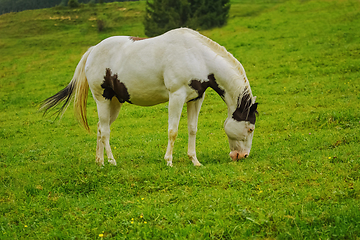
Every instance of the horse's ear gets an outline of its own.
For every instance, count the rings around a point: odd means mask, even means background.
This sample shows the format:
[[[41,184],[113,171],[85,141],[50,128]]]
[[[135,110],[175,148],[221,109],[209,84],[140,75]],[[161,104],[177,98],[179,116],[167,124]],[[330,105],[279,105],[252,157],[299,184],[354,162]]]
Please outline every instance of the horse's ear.
[[[250,108],[250,113],[257,113],[257,109],[258,103],[254,103]]]
[[[252,100],[253,105],[256,101],[256,98],[258,97],[254,96]]]

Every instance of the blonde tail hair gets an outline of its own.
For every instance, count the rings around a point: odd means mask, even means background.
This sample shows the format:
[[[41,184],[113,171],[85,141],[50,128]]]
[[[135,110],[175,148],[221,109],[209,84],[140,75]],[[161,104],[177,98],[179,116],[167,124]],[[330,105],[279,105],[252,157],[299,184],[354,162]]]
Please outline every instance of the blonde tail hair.
[[[90,129],[87,121],[87,117],[86,115],[87,111],[86,106],[87,108],[87,100],[88,96],[89,86],[85,73],[85,67],[86,61],[93,47],[92,47],[88,49],[88,50],[83,56],[76,68],[74,75],[74,76],[76,83],[75,87],[74,106],[75,114],[79,121],[89,133]]]
[[[64,89],[60,91],[56,94],[42,102],[40,110],[44,110],[44,115],[51,109],[56,106],[61,102],[65,100],[65,102],[60,108],[57,112],[60,119],[68,107],[72,99],[74,98],[74,108],[76,116],[80,122],[89,133],[90,129],[87,121],[86,112],[87,100],[89,87],[87,79],[85,73],[85,67],[87,59],[93,47],[90,47],[87,51],[82,57],[75,70],[74,76],[68,85]]]

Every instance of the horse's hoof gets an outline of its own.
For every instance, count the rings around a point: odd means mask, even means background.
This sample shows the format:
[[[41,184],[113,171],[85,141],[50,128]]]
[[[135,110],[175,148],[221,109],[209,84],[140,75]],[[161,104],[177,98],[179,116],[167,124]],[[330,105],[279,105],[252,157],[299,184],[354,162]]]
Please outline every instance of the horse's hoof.
[[[95,159],[97,160],[95,161],[97,165],[102,166],[104,166],[104,160],[99,159]]]
[[[196,159],[192,159],[192,161],[193,165],[197,167],[198,167],[203,165],[195,158]]]
[[[109,159],[108,162],[113,165],[116,166],[117,164],[115,159]]]
[[[195,163],[194,164],[195,167],[199,167],[204,166],[199,162]]]

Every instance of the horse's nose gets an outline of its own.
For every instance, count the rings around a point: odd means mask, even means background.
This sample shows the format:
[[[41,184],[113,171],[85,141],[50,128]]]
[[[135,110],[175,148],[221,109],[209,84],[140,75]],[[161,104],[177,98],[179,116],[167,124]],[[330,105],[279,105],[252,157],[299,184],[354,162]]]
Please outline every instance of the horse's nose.
[[[235,151],[231,151],[230,154],[229,154],[233,161],[235,161],[246,158],[248,157],[249,153],[241,153],[236,150]]]

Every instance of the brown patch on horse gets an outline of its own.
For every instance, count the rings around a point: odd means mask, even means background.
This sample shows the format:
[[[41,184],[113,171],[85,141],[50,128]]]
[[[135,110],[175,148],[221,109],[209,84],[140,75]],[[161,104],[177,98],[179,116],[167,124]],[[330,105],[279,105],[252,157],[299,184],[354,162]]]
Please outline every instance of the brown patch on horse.
[[[131,103],[130,100],[130,96],[126,87],[124,83],[120,82],[120,80],[118,80],[118,74],[112,75],[111,70],[107,67],[106,72],[106,73],[104,77],[104,81],[102,85],[101,86],[104,90],[103,94],[102,96],[106,99],[110,100],[115,96],[116,96],[120,103],[124,103],[125,101]]]
[[[131,40],[134,42],[137,41],[145,40],[149,38],[135,37],[131,36],[130,39]]]
[[[201,81],[195,79],[191,80],[190,84],[188,85],[192,88],[198,93],[198,97],[195,98],[190,101],[195,101],[201,98],[208,87],[210,87],[214,90],[224,99],[224,97],[225,91],[219,87],[219,86],[215,79],[214,74],[209,74],[208,76],[208,80],[210,81],[205,81],[201,82]]]
[[[217,92],[219,96],[223,99],[224,99],[225,91],[219,87],[218,83],[217,83],[215,78],[214,75],[215,74],[210,74],[209,76],[208,74],[208,78],[210,83],[210,87]]]

